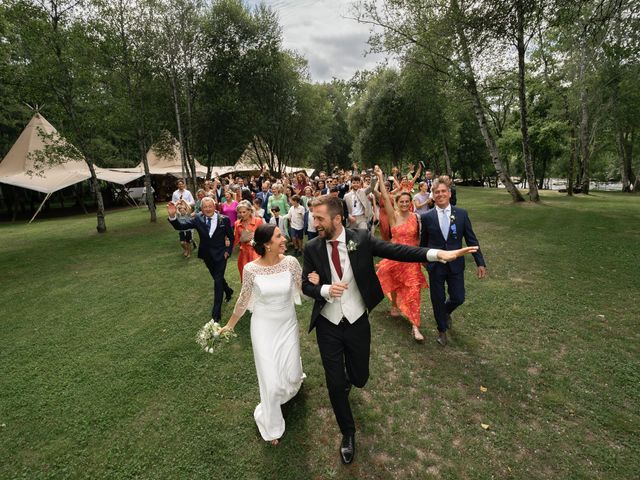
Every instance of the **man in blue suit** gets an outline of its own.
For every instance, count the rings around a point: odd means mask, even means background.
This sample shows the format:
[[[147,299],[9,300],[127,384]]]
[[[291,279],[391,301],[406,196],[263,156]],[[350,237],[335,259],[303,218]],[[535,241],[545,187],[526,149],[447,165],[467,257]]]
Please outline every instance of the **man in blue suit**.
[[[451,191],[444,179],[437,178],[432,185],[432,192],[436,207],[421,216],[421,246],[432,249],[455,250],[461,248],[463,238],[468,246],[480,246],[474,233],[466,210],[450,205]],[[448,263],[431,262],[427,264],[430,287],[430,294],[434,315],[439,333],[437,340],[439,344],[443,346],[447,344],[447,330],[451,328],[451,313],[465,301],[464,277],[465,261],[464,256]],[[477,267],[477,274],[480,279],[486,277],[486,265],[482,254],[479,249],[473,256]],[[446,298],[445,284],[446,282],[449,298]]]
[[[217,212],[215,206],[215,201],[209,197],[204,197],[201,202],[201,212],[186,220],[177,220],[176,215],[176,205],[170,201],[167,206],[169,221],[175,230],[181,230],[197,229],[200,239],[198,258],[202,259],[207,267],[214,281],[214,298],[212,312],[212,318],[219,323],[221,319],[221,313],[223,294],[226,294],[226,301],[230,300],[233,292],[224,278],[227,260],[232,253],[234,238],[233,230],[229,218]]]
[[[256,193],[256,199],[261,199],[262,203],[261,207],[264,209],[264,222],[269,223],[271,217],[271,213],[268,209],[268,201],[272,194],[270,187],[271,185],[269,180],[265,180],[261,182],[261,190]]]

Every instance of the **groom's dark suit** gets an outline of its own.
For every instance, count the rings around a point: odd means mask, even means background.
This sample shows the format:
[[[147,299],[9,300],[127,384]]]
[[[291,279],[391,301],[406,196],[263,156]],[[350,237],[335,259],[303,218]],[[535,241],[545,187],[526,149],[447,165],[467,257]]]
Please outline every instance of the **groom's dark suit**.
[[[460,305],[464,302],[465,296],[464,280],[465,258],[460,257],[453,261],[448,263],[433,262],[426,265],[429,276],[429,287],[431,300],[435,318],[440,332],[445,332],[447,328],[447,316]],[[461,208],[450,206],[451,210],[449,217],[450,225],[446,240],[443,235],[438,216],[439,210],[435,207],[421,216],[421,239],[420,246],[425,247],[446,250],[454,250],[462,248],[462,241],[463,237],[468,246],[480,246],[472,228],[467,211]],[[484,267],[485,262],[482,254],[479,250],[472,254],[477,265]],[[447,283],[449,298],[446,300],[445,283]],[[455,217],[455,221],[451,221],[451,216]]]
[[[219,213],[214,214],[216,225],[213,235],[209,235],[210,229],[207,225],[207,217],[202,213],[198,213],[195,217],[184,220],[172,219],[168,220],[176,230],[183,230],[196,229],[200,238],[198,253],[198,258],[202,259],[209,270],[214,282],[214,298],[212,312],[212,318],[219,322],[221,318],[221,311],[223,296],[225,292],[230,295],[231,290],[224,278],[227,260],[225,254],[231,255],[233,250],[234,238],[233,230],[229,218]],[[229,246],[226,246],[226,238],[229,238]]]
[[[354,435],[355,426],[348,399],[348,388],[350,383],[361,388],[366,384],[369,374],[370,330],[368,314],[384,297],[374,266],[374,256],[409,262],[426,262],[427,249],[385,242],[369,235],[366,230],[357,230],[345,229],[346,235],[345,240],[347,253],[355,283],[364,303],[365,311],[358,319],[351,323],[345,317],[336,325],[320,314],[328,301],[321,294],[322,286],[331,284],[337,280],[333,275],[326,240],[318,236],[306,244],[304,252],[304,263],[302,281],[302,289],[305,295],[315,299],[309,331],[316,329],[317,340],[324,368],[329,395],[336,418],[343,435]],[[308,281],[308,274],[314,271],[319,274],[320,280],[319,285],[314,285]]]

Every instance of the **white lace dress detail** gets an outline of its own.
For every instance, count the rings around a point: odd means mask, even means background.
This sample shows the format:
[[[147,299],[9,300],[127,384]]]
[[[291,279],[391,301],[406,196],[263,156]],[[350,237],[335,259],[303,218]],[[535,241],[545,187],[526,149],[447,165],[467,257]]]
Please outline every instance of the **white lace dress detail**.
[[[265,267],[250,261],[244,268],[242,289],[233,312],[241,316],[247,309],[252,312],[251,321],[251,338],[260,393],[260,402],[254,410],[254,418],[263,439],[269,441],[281,438],[285,429],[285,421],[282,415],[281,406],[292,398],[298,391],[305,376],[302,369],[299,340],[299,329],[294,304],[300,304],[300,295],[302,271],[297,259],[286,256],[275,266]]]
[[[294,257],[286,256],[278,264],[271,266],[260,266],[255,261],[247,263],[243,270],[243,280],[240,293],[234,308],[234,313],[241,317],[247,310],[253,313],[256,296],[260,293],[255,290],[255,279],[256,275],[272,275],[288,271],[291,275],[291,284],[293,295],[293,300],[296,305],[301,305],[301,282],[302,270],[298,261]]]

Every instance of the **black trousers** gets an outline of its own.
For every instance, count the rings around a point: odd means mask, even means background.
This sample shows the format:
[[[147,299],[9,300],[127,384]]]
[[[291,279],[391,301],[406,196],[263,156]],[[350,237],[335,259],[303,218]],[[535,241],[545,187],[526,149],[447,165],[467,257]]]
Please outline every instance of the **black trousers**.
[[[218,261],[207,260],[205,263],[214,281],[214,291],[212,313],[212,318],[217,321],[221,320],[222,301],[225,293],[229,293],[231,290],[224,277],[227,262],[225,259]]]
[[[369,377],[369,364],[371,332],[367,312],[351,325],[345,318],[337,326],[322,316],[317,319],[316,328],[316,337],[325,373],[326,382],[331,403],[338,424],[343,435],[355,434],[355,425],[348,397],[350,384],[360,388],[364,387]]]
[[[429,285],[430,297],[437,326],[439,332],[446,332],[447,328],[446,323],[448,314],[452,312],[459,306],[463,304],[465,299],[464,276],[464,271],[457,273],[452,273],[442,269],[429,271]],[[445,281],[447,285],[447,291],[445,294]],[[446,296],[447,292],[449,296],[447,300]]]

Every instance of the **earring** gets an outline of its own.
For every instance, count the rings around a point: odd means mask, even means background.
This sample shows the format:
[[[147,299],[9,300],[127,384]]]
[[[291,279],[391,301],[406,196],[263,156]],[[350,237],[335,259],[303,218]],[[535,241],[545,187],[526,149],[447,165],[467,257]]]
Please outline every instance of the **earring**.
[[[271,249],[268,245],[266,248],[269,253]]]

